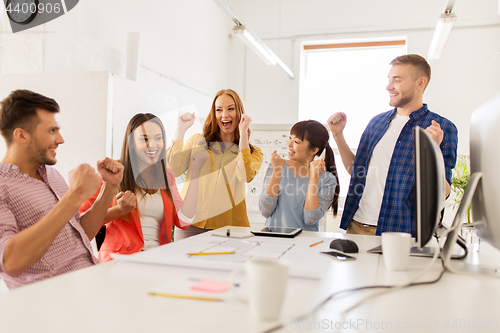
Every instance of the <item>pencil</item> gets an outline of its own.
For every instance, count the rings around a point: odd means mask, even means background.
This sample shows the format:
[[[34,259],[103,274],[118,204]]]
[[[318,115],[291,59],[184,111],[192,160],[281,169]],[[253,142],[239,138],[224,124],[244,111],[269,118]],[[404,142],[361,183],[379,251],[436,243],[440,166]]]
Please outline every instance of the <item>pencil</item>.
[[[320,241],[312,244],[309,246],[311,247],[315,246],[323,242],[323,240]]]
[[[158,296],[171,298],[190,299],[196,300],[211,301],[222,301],[222,299],[206,297],[191,296],[185,295],[178,295],[161,293],[149,292],[148,294],[151,296]]]
[[[232,251],[230,252],[205,252],[193,253],[189,253],[187,254],[191,256],[194,255],[216,255],[229,254],[233,254],[236,252]]]

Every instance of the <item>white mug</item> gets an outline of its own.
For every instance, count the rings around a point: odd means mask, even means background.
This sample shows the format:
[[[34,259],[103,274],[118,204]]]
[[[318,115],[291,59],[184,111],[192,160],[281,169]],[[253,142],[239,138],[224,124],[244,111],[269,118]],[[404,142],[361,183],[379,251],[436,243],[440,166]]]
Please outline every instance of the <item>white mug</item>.
[[[248,298],[252,314],[256,317],[262,320],[275,320],[279,318],[283,302],[285,296],[288,278],[288,262],[282,260],[265,258],[252,258],[246,262],[244,268],[239,269],[232,272],[229,277],[229,284],[233,287],[235,284],[236,276],[240,273],[246,273],[247,281],[246,287],[248,294]]]
[[[390,270],[397,271],[401,271],[406,270],[408,264],[411,245],[411,235],[407,233],[397,232],[383,232],[382,235],[382,249],[385,266]]]

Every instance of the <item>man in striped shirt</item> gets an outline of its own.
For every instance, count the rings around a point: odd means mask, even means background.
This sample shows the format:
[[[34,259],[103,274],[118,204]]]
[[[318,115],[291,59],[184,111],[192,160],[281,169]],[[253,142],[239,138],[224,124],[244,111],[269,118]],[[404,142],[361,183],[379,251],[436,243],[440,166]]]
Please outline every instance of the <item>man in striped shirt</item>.
[[[378,115],[371,119],[362,136],[356,154],[352,153],[343,136],[343,130],[346,124],[346,114],[336,113],[328,119],[328,124],[339,149],[344,166],[351,175],[351,179],[342,217],[341,228],[346,229],[348,233],[379,235],[387,231],[407,232],[416,235],[415,216],[415,187],[413,155],[413,130],[417,125],[424,129],[440,147],[443,154],[446,179],[446,191],[448,196],[450,190],[451,178],[457,155],[458,131],[451,121],[429,110],[423,102],[423,94],[430,80],[431,69],[424,57],[414,54],[397,57],[390,63],[392,67],[389,73],[389,82],[386,88],[390,97],[390,104],[394,109]]]
[[[103,224],[105,214],[115,194],[123,174],[123,166],[118,162],[107,158],[97,162],[98,175],[92,167],[86,164],[80,165],[69,173],[69,187],[61,175],[52,167],[56,162],[56,148],[64,142],[56,116],[59,111],[59,106],[54,100],[28,90],[15,90],[0,103],[0,131],[7,145],[7,151],[0,165],[0,277],[4,279],[9,288],[14,288],[99,263],[92,253],[90,242]],[[100,184],[99,174],[104,183],[98,199],[90,209],[80,217],[78,207],[95,192]]]

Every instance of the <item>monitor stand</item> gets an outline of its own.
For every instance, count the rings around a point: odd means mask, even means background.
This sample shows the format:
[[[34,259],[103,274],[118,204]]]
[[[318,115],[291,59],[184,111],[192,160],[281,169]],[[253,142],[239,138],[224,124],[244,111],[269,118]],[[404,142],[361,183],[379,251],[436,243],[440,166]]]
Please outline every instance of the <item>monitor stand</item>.
[[[500,267],[491,267],[475,264],[461,263],[458,265],[453,265],[451,264],[453,244],[458,241],[459,235],[459,231],[463,223],[465,213],[472,201],[473,196],[482,177],[482,173],[477,172],[471,175],[458,210],[455,216],[446,241],[444,245],[442,254],[444,266],[451,272],[464,274],[479,274],[488,275],[493,277],[500,278]]]
[[[431,247],[426,247],[420,248],[415,246],[410,249],[410,256],[423,257],[434,257],[435,248]],[[458,236],[456,242],[463,250],[461,254],[451,253],[451,259],[462,259],[466,257],[468,253],[468,248],[467,250],[466,244],[464,240],[461,236]],[[366,251],[369,253],[382,254],[382,246],[378,246]]]
[[[421,248],[417,247],[411,247],[410,255],[414,256],[427,257],[433,257],[435,252],[435,248],[431,247],[425,247]],[[451,255],[451,259],[462,259],[466,257],[468,253],[468,251],[465,240],[458,234],[456,242],[463,250],[461,254],[453,253]],[[444,234],[447,230],[442,224],[436,231],[438,238]]]

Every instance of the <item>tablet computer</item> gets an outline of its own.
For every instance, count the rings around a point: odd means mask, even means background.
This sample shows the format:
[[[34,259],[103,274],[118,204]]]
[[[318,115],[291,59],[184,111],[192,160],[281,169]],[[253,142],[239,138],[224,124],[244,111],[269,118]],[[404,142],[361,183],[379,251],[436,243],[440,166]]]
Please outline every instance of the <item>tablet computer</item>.
[[[253,230],[250,232],[257,236],[266,236],[283,237],[287,237],[292,238],[298,235],[302,230],[301,228],[283,227],[278,227],[268,226],[255,230]]]

